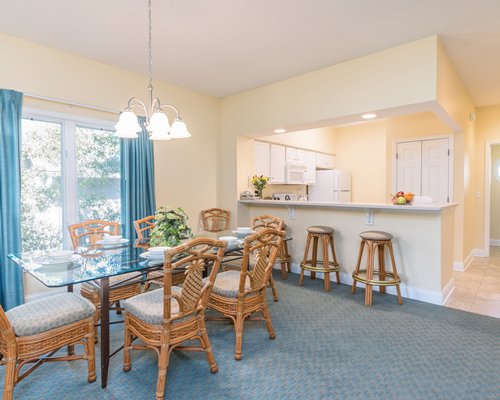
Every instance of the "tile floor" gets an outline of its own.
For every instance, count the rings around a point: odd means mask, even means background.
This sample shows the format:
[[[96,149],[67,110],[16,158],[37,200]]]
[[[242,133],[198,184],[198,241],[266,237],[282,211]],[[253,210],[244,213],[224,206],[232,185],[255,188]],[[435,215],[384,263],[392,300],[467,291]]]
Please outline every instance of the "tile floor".
[[[500,247],[496,246],[490,246],[490,258],[483,258],[477,256],[465,272],[455,272],[455,289],[445,304],[445,306],[490,316],[500,318]]]

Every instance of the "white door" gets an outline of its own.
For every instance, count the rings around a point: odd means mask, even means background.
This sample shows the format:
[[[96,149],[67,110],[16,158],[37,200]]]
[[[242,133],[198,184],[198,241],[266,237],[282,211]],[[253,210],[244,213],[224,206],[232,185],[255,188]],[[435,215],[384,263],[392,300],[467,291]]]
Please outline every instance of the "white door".
[[[397,167],[396,186],[395,190],[398,191],[411,192],[417,195],[421,195],[421,141],[415,141],[413,142],[402,142],[397,144]]]
[[[408,142],[401,142],[397,144],[396,167],[396,185],[395,190],[408,191],[420,196],[430,196],[435,203],[445,203],[450,201],[450,176],[449,165],[450,161],[449,138],[441,138],[439,139],[420,140]]]
[[[434,202],[441,203],[445,203],[449,201],[449,148],[448,139],[437,139],[435,140],[428,140],[422,141],[422,194],[430,196]]]

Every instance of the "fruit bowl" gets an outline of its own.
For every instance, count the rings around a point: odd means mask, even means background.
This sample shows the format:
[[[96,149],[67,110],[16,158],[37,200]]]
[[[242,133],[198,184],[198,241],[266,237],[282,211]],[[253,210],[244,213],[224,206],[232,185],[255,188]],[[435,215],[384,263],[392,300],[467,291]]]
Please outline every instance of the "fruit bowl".
[[[400,191],[395,194],[391,194],[391,200],[392,204],[397,205],[411,205],[413,202],[414,194],[410,192],[404,192]]]

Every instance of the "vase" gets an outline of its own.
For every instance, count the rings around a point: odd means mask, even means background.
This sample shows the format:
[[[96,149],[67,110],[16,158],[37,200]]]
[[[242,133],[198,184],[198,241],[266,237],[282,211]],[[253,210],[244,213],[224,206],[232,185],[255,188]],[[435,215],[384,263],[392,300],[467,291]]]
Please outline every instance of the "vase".
[[[263,199],[263,189],[257,189],[257,197],[261,199]]]

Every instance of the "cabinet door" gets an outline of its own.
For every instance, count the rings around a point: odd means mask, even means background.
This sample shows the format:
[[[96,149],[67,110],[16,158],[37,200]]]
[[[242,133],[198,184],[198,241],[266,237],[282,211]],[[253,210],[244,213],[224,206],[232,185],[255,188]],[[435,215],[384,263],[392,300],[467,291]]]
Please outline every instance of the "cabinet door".
[[[270,183],[274,184],[281,183],[285,183],[285,169],[286,155],[285,146],[271,144],[270,147]]]
[[[315,184],[316,182],[316,157],[317,153],[312,151],[307,151],[306,154],[306,174],[305,176],[306,184]]]
[[[334,158],[334,156],[330,154],[327,154],[326,157],[326,168],[329,169],[333,169],[335,165]]]
[[[306,165],[306,150],[302,149],[296,149],[296,157],[295,162],[301,164]]]
[[[269,177],[270,175],[270,147],[269,143],[255,141],[255,175],[263,175]]]
[[[286,162],[288,163],[292,163],[296,162],[296,150],[298,149],[291,147],[286,147]]]
[[[317,168],[322,169],[333,169],[334,167],[334,157],[332,154],[318,153],[317,154]]]

